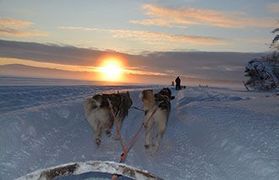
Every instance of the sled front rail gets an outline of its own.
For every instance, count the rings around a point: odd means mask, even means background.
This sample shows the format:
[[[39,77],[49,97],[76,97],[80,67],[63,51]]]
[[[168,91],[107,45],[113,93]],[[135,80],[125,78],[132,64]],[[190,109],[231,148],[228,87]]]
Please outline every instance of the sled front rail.
[[[129,166],[125,164],[108,161],[87,161],[85,162],[76,162],[59,165],[57,166],[39,170],[18,178],[17,180],[50,180],[55,178],[58,177],[64,176],[79,175],[86,173],[92,172],[96,172],[107,173],[112,175],[115,174],[119,175],[133,179],[141,179],[145,180],[150,179],[162,179],[144,170],[143,170]]]

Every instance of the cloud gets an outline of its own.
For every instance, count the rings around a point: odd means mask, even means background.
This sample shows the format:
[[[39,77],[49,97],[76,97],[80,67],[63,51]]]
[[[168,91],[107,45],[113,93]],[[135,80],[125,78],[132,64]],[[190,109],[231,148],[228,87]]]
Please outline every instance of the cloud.
[[[33,24],[31,21],[22,20],[9,18],[0,18],[0,26],[5,26],[19,28],[25,28]]]
[[[8,18],[0,18],[0,36],[7,37],[28,37],[43,36],[47,36],[47,33],[42,31],[34,30],[33,26],[33,23],[29,21],[16,19]]]
[[[139,20],[131,20],[130,22],[135,24],[148,25],[152,25],[170,27],[180,26],[181,27],[186,27],[194,25],[205,25],[218,27],[223,28],[235,28],[254,27],[267,28],[274,27],[276,21],[270,18],[254,18],[248,17],[243,13],[229,12],[225,12],[216,10],[204,9],[192,8],[188,7],[182,8],[171,8],[155,5],[149,4],[142,5],[145,12],[145,14],[150,18]]]
[[[59,79],[80,80],[76,82],[74,81],[69,81],[67,83],[80,85],[81,84],[94,84],[94,85],[98,84],[103,85],[100,80],[102,79],[94,78],[99,76],[99,74],[95,72],[79,71],[59,70],[61,69],[42,67],[38,67],[30,65],[14,64],[6,64],[4,65],[0,65],[0,78],[2,75],[1,83],[11,85],[11,84],[18,85],[20,84],[25,85],[28,83],[28,79],[21,79],[24,81],[18,81],[18,78],[14,77],[27,77],[42,78],[46,78],[49,80],[39,80],[43,85],[44,83],[51,84],[58,81],[50,79]],[[168,82],[171,77],[169,76],[163,76],[155,74],[127,74],[127,79],[132,79],[135,81],[129,83],[149,83],[154,81],[158,84]],[[61,80],[58,84],[64,84],[67,82]],[[29,79],[29,83],[34,83],[33,81]],[[5,77],[3,83],[3,76]],[[38,80],[34,82],[38,83]],[[8,82],[5,82],[5,78],[6,80]]]
[[[73,30],[88,31],[107,31],[109,30],[94,28],[85,27],[77,26],[61,26],[57,28],[60,28],[58,29],[67,30]]]
[[[0,27],[0,36],[11,37],[11,36],[14,37],[30,37],[43,36],[47,36],[47,33],[45,32],[36,31],[32,30],[30,31],[22,30],[18,30],[10,28],[6,28],[6,27],[4,28]]]
[[[276,3],[269,3],[267,6],[267,10],[272,13],[278,14],[279,12],[279,3],[278,2]]]
[[[84,27],[62,26],[58,28],[60,29],[67,30],[90,31],[100,31],[104,32],[111,33],[114,38],[124,39],[136,41],[141,41],[145,43],[152,44],[176,43],[186,44],[184,43],[186,43],[202,45],[222,45],[226,44],[226,40],[224,39],[214,37],[206,36],[205,36],[184,35],[165,33],[158,32],[142,31],[137,30],[117,29],[103,29]]]
[[[170,42],[177,43],[187,43],[203,45],[209,45],[224,44],[225,42],[223,39],[219,38],[204,36],[183,35],[176,35],[164,33],[156,32],[139,31],[123,30],[112,30],[113,36],[113,37],[120,38],[130,39],[153,42],[154,43]]]
[[[75,47],[71,46],[62,46],[54,44],[45,44],[30,42],[24,42],[12,41],[0,40],[0,56],[3,57],[11,58],[26,59],[35,61],[40,62],[44,62],[61,64],[70,65],[79,65],[84,66],[89,65],[93,65],[98,57],[105,53],[101,51]]]
[[[0,40],[0,58],[15,58],[23,60],[21,61],[31,60],[29,64],[24,64],[32,66],[32,62],[48,63],[52,63],[53,67],[48,65],[43,67],[49,67],[55,68],[55,64],[62,65],[65,66],[57,66],[58,69],[71,70],[80,72],[83,67],[88,70],[89,67],[96,67],[99,60],[107,56],[112,56],[121,57],[126,63],[127,68],[126,72],[128,79],[139,82],[152,81],[152,78],[156,79],[155,83],[158,81],[170,82],[176,75],[182,75],[186,81],[195,78],[211,80],[243,80],[243,74],[244,68],[248,61],[256,57],[264,56],[264,53],[249,53],[227,52],[202,52],[198,51],[194,52],[157,52],[139,55],[133,55],[122,53],[74,47],[72,46],[62,46],[51,44],[44,44],[27,42],[23,42]],[[42,67],[39,63],[36,67]],[[13,63],[21,63],[18,61]]]
[[[64,79],[85,80],[93,80],[92,77],[96,76],[96,73],[92,72],[71,71],[57,69],[44,67],[37,67],[28,65],[16,64],[8,64],[4,65],[0,65],[0,76],[9,76],[16,77],[14,76],[21,77],[30,77],[45,78]]]
[[[47,68],[58,69],[66,71],[87,72],[100,72],[98,66],[101,59],[108,56],[111,57],[111,56],[128,59],[133,59],[135,56],[111,51],[103,51],[83,48],[79,48],[71,46],[62,46],[51,44],[42,44],[38,43],[24,42],[10,41],[0,40],[0,64],[19,64],[36,67],[42,67]],[[131,66],[127,66],[125,72],[126,74],[135,75],[161,76],[165,76],[169,74],[155,71],[152,71],[152,69],[136,67]]]
[[[0,65],[5,65],[18,64],[22,65],[35,67],[40,68],[56,69],[59,70],[71,72],[77,72],[98,73],[102,72],[102,68],[98,66],[88,66],[72,65],[55,63],[43,62],[34,61],[26,59],[10,58],[4,58],[0,56]],[[135,67],[126,66],[124,70],[123,71],[125,74],[138,75],[161,76],[167,76],[170,74],[166,73],[148,71],[144,71],[145,68]]]

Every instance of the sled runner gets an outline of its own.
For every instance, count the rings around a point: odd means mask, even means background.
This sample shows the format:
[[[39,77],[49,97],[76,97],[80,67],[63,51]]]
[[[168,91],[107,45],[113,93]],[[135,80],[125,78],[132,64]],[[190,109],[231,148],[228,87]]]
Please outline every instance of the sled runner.
[[[57,166],[39,170],[18,178],[17,180],[51,180],[58,177],[75,175],[79,175],[91,172],[96,172],[107,173],[113,175],[118,175],[126,177],[133,179],[140,179],[145,180],[149,179],[153,180],[160,180],[161,178],[152,174],[147,171],[132,167],[125,164],[108,161],[88,161],[84,162],[74,162],[66,164],[59,165]]]

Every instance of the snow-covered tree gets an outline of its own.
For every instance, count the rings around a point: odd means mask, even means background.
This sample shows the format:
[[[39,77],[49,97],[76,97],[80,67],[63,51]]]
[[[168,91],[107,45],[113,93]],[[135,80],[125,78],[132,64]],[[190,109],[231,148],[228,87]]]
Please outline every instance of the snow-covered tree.
[[[245,76],[249,77],[249,78],[244,84],[248,90],[248,87],[259,90],[267,90],[274,89],[278,87],[279,87],[279,33],[279,28],[277,28],[272,31],[275,35],[275,36],[270,46],[270,48],[274,51],[269,55],[268,55],[258,58],[256,58],[248,62],[248,63],[245,70]]]
[[[279,49],[279,28],[277,28],[275,29],[271,32],[275,34],[275,36],[272,42],[270,47],[273,48],[278,51]]]

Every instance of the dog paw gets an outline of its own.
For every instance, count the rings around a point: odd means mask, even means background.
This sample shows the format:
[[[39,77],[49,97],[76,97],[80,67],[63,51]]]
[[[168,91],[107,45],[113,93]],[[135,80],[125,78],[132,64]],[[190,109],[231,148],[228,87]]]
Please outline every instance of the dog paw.
[[[96,144],[98,147],[101,143],[101,140],[100,139],[96,139]]]

